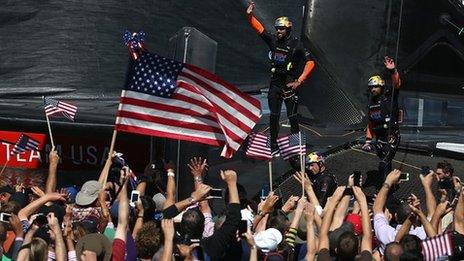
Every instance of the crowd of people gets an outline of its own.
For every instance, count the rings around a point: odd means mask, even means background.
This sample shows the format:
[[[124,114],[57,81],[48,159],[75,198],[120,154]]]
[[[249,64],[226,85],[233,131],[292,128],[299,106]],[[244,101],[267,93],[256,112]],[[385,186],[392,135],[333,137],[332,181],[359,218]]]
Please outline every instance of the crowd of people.
[[[463,257],[464,229],[464,197],[461,192],[461,183],[449,162],[440,162],[435,170],[420,175],[425,200],[413,195],[403,200],[397,200],[393,193],[400,181],[401,171],[392,170],[375,196],[366,196],[361,184],[357,184],[352,174],[347,184],[334,185],[326,173],[323,157],[314,153],[307,156],[306,172],[296,172],[294,178],[304,185],[304,197],[292,196],[284,200],[272,192],[260,200],[250,198],[232,169],[219,172],[226,188],[223,195],[226,210],[219,212],[210,207],[211,197],[211,187],[202,180],[208,168],[206,160],[194,157],[188,164],[193,180],[193,191],[189,198],[176,200],[175,166],[158,162],[148,164],[143,174],[137,175],[112,157],[107,160],[98,180],[86,181],[80,188],[72,187],[57,188],[57,171],[60,158],[55,150],[51,150],[49,171],[44,188],[34,187],[26,188],[20,184],[14,187],[0,187],[0,237],[3,260],[221,260],[459,260]]]

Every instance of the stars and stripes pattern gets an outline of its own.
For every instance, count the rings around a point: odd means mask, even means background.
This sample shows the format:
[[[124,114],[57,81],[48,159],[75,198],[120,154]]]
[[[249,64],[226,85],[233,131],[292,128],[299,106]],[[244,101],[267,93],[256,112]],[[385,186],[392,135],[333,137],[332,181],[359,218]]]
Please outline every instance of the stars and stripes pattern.
[[[441,257],[453,256],[453,245],[451,232],[445,232],[445,233],[426,239],[421,242],[422,248],[422,253],[425,261],[433,261],[437,260]]]
[[[292,157],[296,155],[304,155],[306,151],[306,140],[305,135],[302,134],[304,133],[299,132],[297,133],[296,133],[281,137],[277,139],[277,142],[279,147],[280,153],[284,160],[287,160]],[[301,138],[301,144],[300,141],[300,136]]]
[[[261,117],[261,110],[259,101],[244,93],[234,86],[227,83],[215,75],[197,67],[172,60],[145,51],[137,60],[131,62],[125,86],[122,92],[116,120],[116,130],[154,136],[198,142],[215,146],[224,146],[221,155],[228,158],[238,149]]]
[[[22,133],[20,137],[14,146],[10,154],[13,155],[19,154],[26,151],[38,150],[39,148],[39,141],[35,140],[32,138]]]
[[[248,157],[260,159],[265,160],[270,160],[272,159],[270,142],[270,138],[267,136],[263,134],[259,133],[251,133],[248,142],[247,150],[246,148],[246,154]]]
[[[44,107],[46,115],[49,116],[59,113],[65,117],[72,121],[74,121],[75,116],[77,111],[77,106],[67,103],[54,99],[46,97],[44,97]]]

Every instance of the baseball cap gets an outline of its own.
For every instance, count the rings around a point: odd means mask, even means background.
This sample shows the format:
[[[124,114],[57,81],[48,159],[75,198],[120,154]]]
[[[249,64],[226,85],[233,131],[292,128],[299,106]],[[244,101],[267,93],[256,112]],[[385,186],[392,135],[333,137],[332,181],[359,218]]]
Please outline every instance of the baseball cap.
[[[97,257],[104,257],[100,260],[108,261],[111,259],[112,251],[112,246],[108,238],[101,234],[97,233],[93,233],[83,236],[77,243],[75,248],[77,257],[80,257],[82,253],[86,250],[91,251],[96,253]]]
[[[79,205],[83,206],[88,205],[94,202],[98,197],[98,195],[101,189],[102,189],[102,185],[97,181],[93,180],[84,183],[81,189],[77,194],[75,200],[76,204]]]
[[[362,220],[360,215],[356,214],[348,214],[345,219],[345,221],[351,223],[353,226],[353,231],[355,235],[361,235],[362,233]]]
[[[269,228],[254,235],[254,239],[257,247],[261,249],[264,252],[268,252],[277,249],[277,247],[282,241],[283,237],[279,230],[278,230],[274,228]]]
[[[69,198],[70,202],[74,203],[77,195],[78,191],[75,186],[68,186],[70,187],[65,187],[64,189],[69,196]]]

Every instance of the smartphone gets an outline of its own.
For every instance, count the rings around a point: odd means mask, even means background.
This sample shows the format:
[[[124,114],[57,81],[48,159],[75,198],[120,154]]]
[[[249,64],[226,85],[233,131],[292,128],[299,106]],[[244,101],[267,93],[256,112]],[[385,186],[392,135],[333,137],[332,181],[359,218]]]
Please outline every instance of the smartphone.
[[[428,166],[423,166],[421,167],[421,171],[420,173],[425,176],[426,174],[427,176],[430,172],[430,167]]]
[[[246,220],[241,220],[239,226],[239,236],[243,235],[242,234],[247,232],[248,226],[248,221]]]
[[[208,199],[209,198],[223,198],[223,190],[221,189],[212,188],[209,193]]]
[[[270,189],[268,184],[266,184],[262,186],[260,198],[262,199],[260,200],[265,200],[269,194],[270,193]]]
[[[361,176],[361,172],[359,171],[353,171],[353,174],[354,186],[360,186]]]
[[[404,182],[409,181],[410,178],[410,174],[408,173],[401,173],[399,178],[399,182]]]
[[[344,196],[347,195],[355,195],[353,193],[353,189],[350,187],[346,187],[343,194]]]
[[[136,202],[138,201],[140,196],[140,192],[136,190],[132,190],[130,198],[130,202],[129,204],[133,207],[134,207]]]
[[[10,222],[9,219],[12,215],[9,213],[2,212],[1,214],[0,212],[0,222],[4,222],[8,223]]]
[[[39,213],[39,215],[38,213],[34,221],[34,222],[37,226],[41,227],[48,224],[48,222],[47,218],[43,213]]]

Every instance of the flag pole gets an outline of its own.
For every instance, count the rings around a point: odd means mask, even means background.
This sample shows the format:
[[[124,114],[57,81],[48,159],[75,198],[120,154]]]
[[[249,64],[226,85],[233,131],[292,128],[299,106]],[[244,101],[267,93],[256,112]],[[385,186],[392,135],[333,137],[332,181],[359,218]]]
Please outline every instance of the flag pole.
[[[179,189],[180,163],[181,141],[179,138],[177,141],[177,149],[176,168],[176,177],[176,200],[178,200],[179,194]],[[186,63],[187,61],[187,53],[189,41],[190,34],[190,30],[186,30],[185,32],[184,30],[184,35],[185,39],[184,42],[183,59],[183,63]]]
[[[55,147],[54,141],[51,129],[51,127],[48,115],[46,115],[46,119],[49,133],[51,143],[52,147]]]
[[[110,160],[113,154],[115,144],[117,135],[117,131],[118,130],[114,129],[109,150],[108,157]],[[107,182],[109,172],[108,171],[104,178],[104,181],[102,185],[105,189],[105,185]]]
[[[272,170],[272,159],[268,162],[269,176],[270,191],[273,191],[273,185]]]
[[[45,111],[45,107],[44,110],[46,118],[48,129],[49,134],[52,147],[55,147],[52,133],[51,128],[51,126],[49,118],[46,112]],[[45,105],[45,96],[42,96],[44,103]]]
[[[6,168],[6,167],[10,160],[10,158],[8,158],[8,159],[5,163],[0,172],[0,176],[1,176]]]
[[[304,192],[305,184],[305,170],[304,165],[303,154],[301,149],[302,147],[302,139],[301,130],[299,133],[299,141],[300,159],[300,173],[302,173],[302,183],[301,181],[302,187],[302,198],[305,194],[305,190]]]

